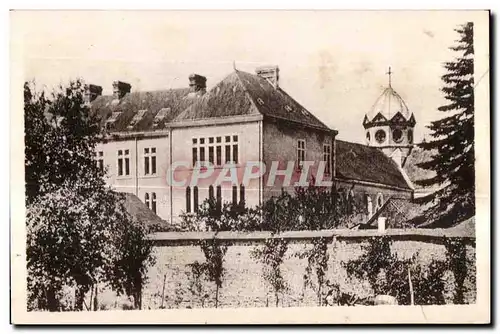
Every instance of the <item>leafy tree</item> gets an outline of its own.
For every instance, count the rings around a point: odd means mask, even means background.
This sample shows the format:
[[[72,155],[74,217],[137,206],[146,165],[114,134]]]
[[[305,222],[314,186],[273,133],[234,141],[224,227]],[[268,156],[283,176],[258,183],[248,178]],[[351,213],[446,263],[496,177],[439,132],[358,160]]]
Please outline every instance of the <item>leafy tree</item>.
[[[105,172],[98,168],[93,155],[95,146],[99,139],[99,122],[84,103],[84,86],[81,81],[73,81],[65,88],[61,87],[53,93],[51,99],[47,99],[43,93],[37,93],[29,82],[24,85],[26,167],[27,239],[27,258],[29,309],[45,309],[56,311],[61,308],[60,301],[63,286],[76,286],[75,309],[82,310],[85,304],[84,295],[100,282],[108,283],[134,296],[138,301],[139,277],[144,277],[144,272],[149,260],[150,247],[143,231],[127,212],[123,204],[123,198],[106,187],[103,177]]]
[[[418,164],[419,167],[436,172],[435,176],[417,181],[417,184],[424,186],[439,186],[438,190],[420,199],[420,203],[433,203],[423,214],[427,221],[431,221],[434,226],[444,227],[449,226],[473,216],[475,212],[475,180],[474,157],[474,66],[473,23],[469,22],[456,29],[460,37],[455,46],[449,48],[459,54],[458,58],[443,65],[448,72],[442,76],[443,86],[442,90],[448,103],[437,109],[445,113],[445,117],[433,122],[428,126],[431,131],[432,140],[419,144],[423,149],[436,151],[431,160]]]

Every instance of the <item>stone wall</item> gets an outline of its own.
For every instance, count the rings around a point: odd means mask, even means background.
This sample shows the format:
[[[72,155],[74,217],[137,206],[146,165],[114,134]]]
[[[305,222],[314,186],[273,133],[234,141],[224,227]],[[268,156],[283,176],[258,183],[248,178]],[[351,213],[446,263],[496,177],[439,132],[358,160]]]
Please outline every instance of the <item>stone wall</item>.
[[[215,284],[203,278],[199,279],[201,292],[193,293],[196,280],[192,273],[190,265],[196,261],[203,263],[205,259],[201,249],[197,244],[197,239],[212,238],[215,234],[205,233],[191,234],[173,233],[164,233],[155,237],[156,243],[154,251],[158,263],[148,271],[148,281],[143,290],[143,309],[214,307]],[[219,237],[229,245],[224,261],[225,274],[219,297],[219,307],[275,307],[275,295],[262,277],[262,264],[251,256],[252,250],[264,244],[266,232],[249,234],[222,233]],[[304,274],[308,259],[301,259],[296,255],[312,247],[311,241],[313,236],[333,235],[331,231],[292,232],[282,236],[290,242],[281,268],[287,285],[287,292],[279,297],[279,306],[289,307],[298,306],[317,306],[317,298],[315,292],[309,287],[304,287]],[[349,280],[342,263],[357,258],[363,253],[362,246],[367,243],[367,238],[377,234],[376,231],[352,231],[352,233],[336,233],[328,247],[329,258],[327,279],[340,285],[342,291],[355,294],[361,298],[367,297],[372,294],[371,288],[367,281]],[[402,258],[409,258],[418,252],[418,260],[423,264],[429,263],[431,259],[446,260],[446,250],[439,232],[433,232],[429,235],[423,234],[401,233],[391,230],[393,240],[392,251]],[[467,289],[466,298],[469,303],[475,302],[475,265],[470,265],[466,282]],[[446,282],[445,298],[450,304],[453,296],[454,283],[453,275],[449,271],[443,278]],[[468,239],[467,256],[474,264],[475,250],[473,239]]]

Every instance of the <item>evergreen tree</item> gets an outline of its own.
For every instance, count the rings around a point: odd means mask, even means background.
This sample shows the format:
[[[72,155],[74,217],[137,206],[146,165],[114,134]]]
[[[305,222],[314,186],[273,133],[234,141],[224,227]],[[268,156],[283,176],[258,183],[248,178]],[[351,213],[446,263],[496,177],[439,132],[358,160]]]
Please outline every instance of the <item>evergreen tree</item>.
[[[431,131],[432,140],[419,144],[423,149],[435,152],[430,160],[419,164],[419,167],[435,172],[435,176],[417,181],[417,184],[424,186],[437,186],[438,190],[420,199],[420,203],[430,203],[429,207],[423,214],[423,218],[433,226],[440,227],[448,227],[475,215],[475,180],[474,157],[474,58],[473,35],[473,23],[469,22],[454,30],[461,36],[450,49],[458,53],[458,58],[443,65],[447,72],[442,76],[443,86],[442,90],[448,103],[438,108],[438,110],[445,113],[445,117],[431,123],[428,127]]]

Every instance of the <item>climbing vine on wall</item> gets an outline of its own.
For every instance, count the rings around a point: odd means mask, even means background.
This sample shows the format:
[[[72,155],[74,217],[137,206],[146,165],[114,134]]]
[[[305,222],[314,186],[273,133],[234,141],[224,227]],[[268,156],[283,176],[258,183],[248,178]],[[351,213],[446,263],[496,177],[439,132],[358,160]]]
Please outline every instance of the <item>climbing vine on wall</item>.
[[[369,243],[364,247],[365,253],[357,259],[344,263],[348,276],[369,281],[375,296],[380,295],[389,295],[395,297],[398,304],[407,305],[412,303],[420,305],[439,304],[444,304],[444,284],[442,278],[447,266],[445,262],[433,259],[426,267],[422,266],[417,260],[419,256],[418,252],[408,259],[399,259],[396,255],[391,253],[391,249],[392,241],[386,236],[370,238]]]
[[[282,274],[281,269],[285,254],[288,248],[288,241],[282,238],[271,238],[273,237],[267,239],[262,247],[257,247],[251,251],[251,256],[263,264],[263,277],[273,290],[275,298],[275,306],[278,307],[280,299],[279,296],[283,294],[287,289],[287,284]]]
[[[323,298],[324,292],[325,294],[324,288],[326,281],[326,274],[328,270],[328,263],[329,259],[328,250],[328,245],[331,239],[324,237],[321,237],[312,239],[312,248],[296,254],[297,257],[301,259],[307,259],[307,264],[304,275],[304,287],[311,287],[316,294],[318,302],[318,306],[321,306],[325,304]]]

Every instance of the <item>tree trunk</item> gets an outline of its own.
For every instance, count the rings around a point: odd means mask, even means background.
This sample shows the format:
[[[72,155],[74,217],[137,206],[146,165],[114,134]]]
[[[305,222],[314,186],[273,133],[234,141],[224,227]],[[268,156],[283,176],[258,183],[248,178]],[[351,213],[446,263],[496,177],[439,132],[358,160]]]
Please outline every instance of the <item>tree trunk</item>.
[[[48,287],[48,288],[46,291],[46,305],[47,309],[51,312],[55,312],[59,311],[59,303],[56,297],[56,295],[55,291],[52,287]]]
[[[94,311],[98,311],[98,288],[96,283],[95,288],[94,299],[93,303],[93,307]]]
[[[216,289],[215,304],[215,308],[218,308],[218,299],[219,291],[219,287],[220,286],[216,285]]]
[[[85,292],[81,286],[79,286],[76,288],[75,295],[75,310],[79,311],[83,311],[84,299]]]

